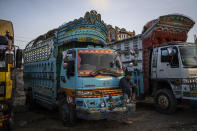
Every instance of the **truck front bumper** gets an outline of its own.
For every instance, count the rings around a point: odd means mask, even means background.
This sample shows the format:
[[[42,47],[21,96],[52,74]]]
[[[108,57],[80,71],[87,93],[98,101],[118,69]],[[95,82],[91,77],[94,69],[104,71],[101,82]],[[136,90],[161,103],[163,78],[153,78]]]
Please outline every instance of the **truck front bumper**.
[[[9,102],[11,101],[0,101],[0,128],[3,127],[3,123],[4,123],[10,120],[11,114],[10,116],[11,111],[11,107],[10,109],[11,106],[8,105],[10,105]]]
[[[4,113],[3,115],[1,111],[0,114],[0,128],[4,126],[3,125],[4,122],[9,120],[10,119],[10,115],[8,114],[4,115]]]
[[[77,109],[76,114],[77,112],[77,117],[80,118],[87,120],[97,120],[104,119],[111,120],[115,120],[129,117],[133,112],[135,112],[136,107],[135,103],[130,103],[125,106],[123,107],[117,107],[113,109],[103,108],[95,108],[81,109]]]

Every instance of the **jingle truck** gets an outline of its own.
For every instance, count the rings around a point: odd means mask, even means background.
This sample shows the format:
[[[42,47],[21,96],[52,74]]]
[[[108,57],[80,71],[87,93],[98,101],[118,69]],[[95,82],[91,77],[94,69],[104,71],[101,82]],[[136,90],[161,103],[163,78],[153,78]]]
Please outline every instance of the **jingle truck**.
[[[10,129],[10,124],[13,118],[12,117],[13,115],[12,104],[14,97],[14,91],[16,87],[16,81],[15,83],[16,78],[15,73],[16,68],[20,68],[22,63],[22,50],[14,44],[14,34],[12,22],[4,20],[0,20],[0,128],[6,128]]]
[[[168,114],[174,112],[178,103],[182,102],[197,103],[197,48],[195,44],[186,42],[187,38],[187,32],[194,26],[195,22],[189,18],[183,15],[177,14],[171,14],[169,15],[161,16],[157,19],[151,21],[146,24],[142,33],[143,57],[143,75],[144,83],[141,87],[139,83],[139,94],[144,95],[149,95],[154,96],[154,101],[156,109],[160,112]]]
[[[76,118],[80,118],[89,120],[106,119],[117,119],[129,116],[135,109],[135,104],[129,103],[123,95],[122,91],[119,87],[119,82],[124,74],[120,57],[117,51],[103,47],[106,41],[107,31],[105,23],[101,20],[101,16],[95,11],[90,11],[85,14],[85,16],[62,25],[58,28],[50,31],[44,35],[38,37],[27,45],[24,51],[24,76],[25,88],[27,103],[30,106],[36,103],[51,109],[58,107],[59,111],[60,117],[64,125],[72,125],[76,122]]]

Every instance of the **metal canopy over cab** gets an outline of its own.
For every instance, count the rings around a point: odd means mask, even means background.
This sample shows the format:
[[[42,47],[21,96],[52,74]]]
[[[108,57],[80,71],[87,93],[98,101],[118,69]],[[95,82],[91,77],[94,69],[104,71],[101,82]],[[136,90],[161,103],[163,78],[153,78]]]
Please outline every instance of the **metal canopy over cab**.
[[[7,31],[8,33],[9,31],[9,35],[12,37],[14,37],[14,34],[12,22],[4,20],[0,20],[0,36],[5,36]]]

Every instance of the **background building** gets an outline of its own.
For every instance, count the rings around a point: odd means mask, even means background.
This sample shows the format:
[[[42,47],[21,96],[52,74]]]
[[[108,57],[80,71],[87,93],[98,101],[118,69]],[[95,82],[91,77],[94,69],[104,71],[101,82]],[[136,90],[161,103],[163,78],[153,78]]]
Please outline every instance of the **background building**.
[[[125,68],[126,66],[128,70],[131,71],[136,70],[134,69],[142,70],[142,45],[141,34],[135,36],[133,36],[129,38],[120,40],[118,41],[116,41],[108,43],[108,47],[112,49],[116,50],[120,52],[122,61],[124,65]],[[129,67],[127,66],[132,62],[134,64],[133,67]]]
[[[126,31],[126,29],[122,28],[121,29],[118,27],[116,25],[114,29],[112,26],[113,25],[107,25],[107,42],[112,42],[121,40],[129,38],[133,36],[135,36],[135,31],[131,32],[130,31]]]

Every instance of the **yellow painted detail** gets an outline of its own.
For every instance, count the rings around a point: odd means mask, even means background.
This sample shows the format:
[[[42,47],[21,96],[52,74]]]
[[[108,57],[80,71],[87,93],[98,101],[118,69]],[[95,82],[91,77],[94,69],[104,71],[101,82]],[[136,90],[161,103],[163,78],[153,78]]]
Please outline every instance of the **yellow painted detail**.
[[[8,72],[2,72],[0,73],[5,75],[4,76],[6,77],[1,79],[5,81],[4,82],[6,82],[6,96],[4,97],[0,97],[0,102],[2,100],[6,100],[11,99],[12,93],[12,89],[13,87],[11,78],[11,74],[10,69],[12,66],[12,64],[8,64]],[[2,82],[4,81],[0,81]]]
[[[73,89],[65,88],[66,94],[70,96],[75,96],[75,89]],[[63,88],[62,87],[62,89],[63,89]]]
[[[5,72],[0,72],[0,82],[4,82],[5,80]]]
[[[10,99],[12,95],[12,84],[11,75],[10,68],[13,66],[10,64],[8,64],[8,72],[6,74],[6,99]]]
[[[66,92],[66,94],[73,97],[77,97],[90,98],[105,97],[111,95],[122,95],[122,89],[118,88],[112,88],[96,89],[76,89],[78,90],[74,89],[66,88],[61,88],[61,90]],[[87,96],[89,95],[84,96],[86,95],[82,96],[76,96],[75,92],[77,91],[93,91],[93,95],[92,95]]]
[[[86,37],[81,37],[77,39],[79,40],[77,41],[81,42],[85,42],[86,41]]]
[[[14,33],[13,32],[13,27],[12,22],[4,20],[0,20],[0,35],[6,36],[4,35],[6,35],[6,31],[8,31],[10,36],[12,36],[12,38]]]

